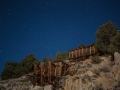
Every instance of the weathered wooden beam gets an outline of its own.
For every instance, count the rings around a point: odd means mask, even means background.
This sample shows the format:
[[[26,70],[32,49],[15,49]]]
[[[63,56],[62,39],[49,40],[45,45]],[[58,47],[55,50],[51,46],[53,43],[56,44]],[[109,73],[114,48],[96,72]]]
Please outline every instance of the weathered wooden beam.
[[[80,48],[79,50],[79,57],[80,55]]]
[[[52,73],[52,66],[51,61],[48,61],[48,76],[49,78],[48,79],[49,83],[52,83],[51,79],[52,75],[51,77]]]
[[[72,59],[73,57],[73,50],[72,52]]]
[[[42,62],[40,66],[41,66],[40,70],[41,68],[40,72],[41,70],[40,75],[41,75],[40,78],[41,79],[40,82],[41,87],[43,83],[43,75],[44,71],[43,73],[44,66]]]

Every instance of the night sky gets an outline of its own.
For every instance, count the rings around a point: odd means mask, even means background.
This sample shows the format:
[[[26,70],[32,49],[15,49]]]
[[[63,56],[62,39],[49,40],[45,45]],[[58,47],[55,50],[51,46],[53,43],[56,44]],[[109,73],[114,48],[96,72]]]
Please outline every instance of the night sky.
[[[42,60],[42,58],[51,56],[55,59],[56,52],[60,51],[61,52],[68,51],[74,48],[78,47],[78,45],[82,43],[86,45],[88,45],[95,41],[96,39],[95,33],[99,26],[100,26],[110,20],[118,25],[118,29],[120,26],[120,0],[0,0],[0,73],[3,68],[5,63],[5,62],[10,61],[10,60],[14,62],[19,62],[32,52],[39,60]]]

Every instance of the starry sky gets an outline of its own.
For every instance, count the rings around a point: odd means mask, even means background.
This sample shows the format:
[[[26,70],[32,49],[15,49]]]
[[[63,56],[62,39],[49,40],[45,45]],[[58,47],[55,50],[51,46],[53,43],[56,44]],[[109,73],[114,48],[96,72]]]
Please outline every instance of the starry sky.
[[[31,53],[32,53],[40,60],[41,60],[45,57],[47,57],[51,56],[55,59],[56,52],[60,51],[61,52],[68,51],[74,48],[78,47],[78,45],[82,43],[86,45],[88,45],[95,41],[96,39],[95,33],[99,26],[100,26],[110,20],[118,25],[118,29],[120,26],[120,0],[0,0],[0,72],[1,72],[4,66],[5,62],[10,61],[10,60],[14,62],[19,62],[24,58]]]

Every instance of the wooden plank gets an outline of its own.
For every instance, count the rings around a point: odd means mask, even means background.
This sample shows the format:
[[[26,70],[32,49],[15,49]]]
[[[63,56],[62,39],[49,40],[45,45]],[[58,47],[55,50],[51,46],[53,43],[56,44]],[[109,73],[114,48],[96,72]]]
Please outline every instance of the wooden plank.
[[[49,81],[49,83],[52,83],[51,78],[52,73],[51,75],[52,69],[51,71],[52,67],[51,62],[50,60],[48,63],[48,69],[49,75],[48,73],[49,77],[48,75],[49,79],[48,77]]]
[[[44,67],[43,69],[43,63],[41,63],[40,67],[41,65],[41,71],[40,76],[41,74],[40,78],[41,76],[40,80],[41,78],[40,83],[41,87],[43,83],[43,71]]]
[[[72,52],[72,59],[73,57],[73,50]]]

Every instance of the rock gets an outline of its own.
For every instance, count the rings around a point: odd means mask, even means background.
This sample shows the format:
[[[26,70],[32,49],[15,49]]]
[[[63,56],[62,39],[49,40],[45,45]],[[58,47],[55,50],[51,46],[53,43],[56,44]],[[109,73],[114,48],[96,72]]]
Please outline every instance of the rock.
[[[92,73],[94,72],[88,71],[85,73],[89,76],[93,76],[96,75]]]
[[[65,83],[66,80],[68,76],[65,76],[64,78],[63,76],[61,80],[59,80],[58,85],[58,87],[64,87]]]
[[[113,65],[112,70],[113,75],[115,80],[118,81],[119,81],[120,75],[120,54],[117,52],[115,52],[114,55],[115,65]]]
[[[4,86],[0,85],[0,90],[6,90]]]
[[[52,85],[46,85],[45,87],[44,85],[44,90],[53,90],[53,89]]]
[[[43,87],[37,86],[36,86],[32,89],[30,90],[44,90]],[[48,88],[48,90],[49,90],[49,89]]]
[[[114,56],[115,65],[118,65],[120,62],[120,53],[116,52],[115,51]]]

